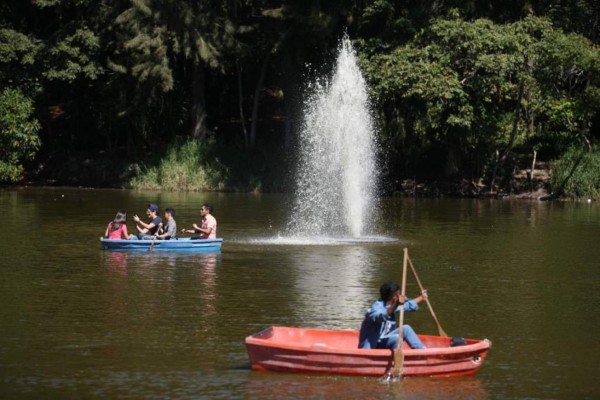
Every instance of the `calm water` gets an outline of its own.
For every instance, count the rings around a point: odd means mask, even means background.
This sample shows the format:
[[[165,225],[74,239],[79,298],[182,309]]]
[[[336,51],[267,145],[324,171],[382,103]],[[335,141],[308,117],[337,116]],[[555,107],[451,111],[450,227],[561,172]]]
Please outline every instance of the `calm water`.
[[[597,332],[600,325],[600,205],[500,201],[383,199],[374,231],[400,241],[382,244],[340,245],[283,245],[272,239],[286,226],[289,198],[277,195],[201,194],[59,189],[0,189],[0,206],[4,214],[0,245],[0,398],[181,398],[264,399],[293,398],[476,399],[493,398],[564,399],[600,397]],[[401,383],[385,384],[369,378],[330,377],[250,372],[243,338],[272,324],[335,328],[357,328],[367,306],[377,297],[378,286],[385,280],[400,280],[402,248],[407,246],[444,329],[451,335],[491,339],[494,347],[480,372],[472,379],[405,379]],[[213,202],[224,247],[220,255],[117,253],[101,251],[97,240],[119,207],[129,211],[129,229],[133,213],[142,215],[149,201],[176,208],[179,228],[198,221],[200,205],[205,201]],[[423,334],[437,332],[426,308],[407,316],[409,323]],[[417,292],[414,284],[410,284],[409,295]]]

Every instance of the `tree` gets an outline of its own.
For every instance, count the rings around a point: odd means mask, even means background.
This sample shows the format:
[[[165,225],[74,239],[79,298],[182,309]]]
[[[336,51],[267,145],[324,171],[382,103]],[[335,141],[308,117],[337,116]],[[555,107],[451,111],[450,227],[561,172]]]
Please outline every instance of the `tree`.
[[[34,111],[33,101],[17,89],[6,88],[0,92],[0,181],[17,181],[23,172],[23,162],[32,159],[40,146],[40,141],[38,135],[40,129],[40,125],[33,115]]]
[[[126,71],[134,77],[152,93],[156,88],[163,93],[173,90],[180,70],[191,87],[191,107],[190,111],[191,129],[190,136],[201,139],[206,135],[206,109],[205,90],[206,68],[223,69],[222,49],[233,44],[233,28],[226,14],[226,3],[215,1],[170,0],[161,2],[146,0],[131,0],[131,6],[117,17],[116,22],[120,30],[119,37],[118,60],[113,60],[116,70]]]
[[[413,40],[388,52],[364,52],[363,65],[372,86],[373,94],[378,101],[383,123],[389,135],[387,142],[403,145],[406,150],[396,152],[404,160],[429,157],[414,157],[409,153],[445,151],[445,176],[467,174],[477,179],[487,172],[492,181],[498,167],[504,170],[503,176],[512,176],[515,148],[531,146],[541,138],[558,134],[572,138],[587,137],[585,133],[598,110],[597,103],[588,102],[598,90],[598,51],[584,38],[575,34],[565,34],[546,19],[530,17],[511,24],[498,24],[482,19],[469,22],[458,19],[438,19]]]

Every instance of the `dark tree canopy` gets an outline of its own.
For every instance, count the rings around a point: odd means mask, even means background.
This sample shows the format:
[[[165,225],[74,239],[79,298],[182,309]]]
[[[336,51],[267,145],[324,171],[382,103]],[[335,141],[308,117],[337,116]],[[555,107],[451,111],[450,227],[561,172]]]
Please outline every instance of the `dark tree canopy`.
[[[535,157],[551,165],[565,155],[562,165],[567,171],[584,151],[593,159],[600,134],[600,5],[592,0],[513,0],[504,2],[443,0],[301,1],[81,0],[6,0],[0,6],[0,107],[7,112],[0,125],[0,181],[36,180],[69,184],[165,188],[286,191],[303,92],[311,72],[329,70],[337,43],[345,33],[354,41],[372,95],[383,162],[383,188],[389,192],[399,190],[403,179],[432,180],[471,180],[494,190],[512,190],[512,175]],[[557,183],[560,192],[567,186]]]

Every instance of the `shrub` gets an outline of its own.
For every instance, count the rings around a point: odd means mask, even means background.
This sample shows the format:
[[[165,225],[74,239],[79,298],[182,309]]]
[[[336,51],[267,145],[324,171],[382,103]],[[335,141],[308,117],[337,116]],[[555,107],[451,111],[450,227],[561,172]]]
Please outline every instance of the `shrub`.
[[[580,147],[572,147],[567,150],[556,164],[551,177],[551,188],[553,193],[558,196],[577,198],[600,198],[600,150],[596,147],[589,151]]]
[[[177,191],[201,191],[222,189],[223,168],[217,159],[210,156],[211,143],[194,140],[188,140],[182,143],[177,143],[169,147],[166,153],[156,166],[142,168],[141,172],[130,181],[131,187],[135,189],[155,189]]]
[[[23,171],[22,162],[33,158],[40,145],[40,140],[38,134],[41,126],[33,114],[34,110],[33,101],[22,93],[19,89],[6,88],[0,92],[0,181],[16,182]]]

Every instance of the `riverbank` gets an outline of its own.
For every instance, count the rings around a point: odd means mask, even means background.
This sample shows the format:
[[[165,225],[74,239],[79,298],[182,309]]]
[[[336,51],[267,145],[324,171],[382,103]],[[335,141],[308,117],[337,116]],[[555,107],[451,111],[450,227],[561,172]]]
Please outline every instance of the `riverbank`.
[[[258,193],[283,193],[291,191],[291,181],[281,185],[273,182],[266,185],[256,178],[245,182],[239,179],[233,184],[223,181],[203,179],[202,184],[188,185],[194,175],[187,173],[183,167],[173,168],[169,174],[162,172],[166,176],[173,176],[168,186],[161,187],[159,178],[161,169],[156,167],[151,171],[155,179],[138,179],[137,186],[131,184],[141,172],[139,164],[131,164],[124,166],[121,172],[111,174],[106,163],[96,164],[101,167],[106,165],[107,169],[97,168],[88,175],[81,172],[89,172],[91,161],[83,160],[78,174],[60,174],[58,179],[46,179],[41,175],[31,174],[14,185],[18,186],[79,187],[106,189],[122,189],[156,191],[207,192]],[[530,170],[519,170],[514,174],[510,190],[493,190],[481,180],[476,181],[463,178],[452,180],[432,180],[406,179],[401,182],[397,190],[385,190],[386,194],[397,197],[442,198],[446,197],[457,198],[510,198],[532,200],[547,200],[552,197],[549,189],[550,181],[550,169],[542,168],[534,171],[533,178],[529,179]],[[279,182],[286,179],[282,176],[277,178]],[[197,174],[203,174],[199,169]]]
[[[539,163],[538,168],[534,170],[531,176],[531,170],[517,170],[508,183],[504,183],[504,187],[492,189],[489,184],[481,179],[473,180],[462,178],[451,180],[429,180],[407,179],[401,182],[400,189],[394,192],[394,196],[409,197],[428,197],[432,198],[447,197],[480,198],[512,198],[534,200],[549,200],[552,196],[550,190],[550,177],[551,171],[546,163]]]

